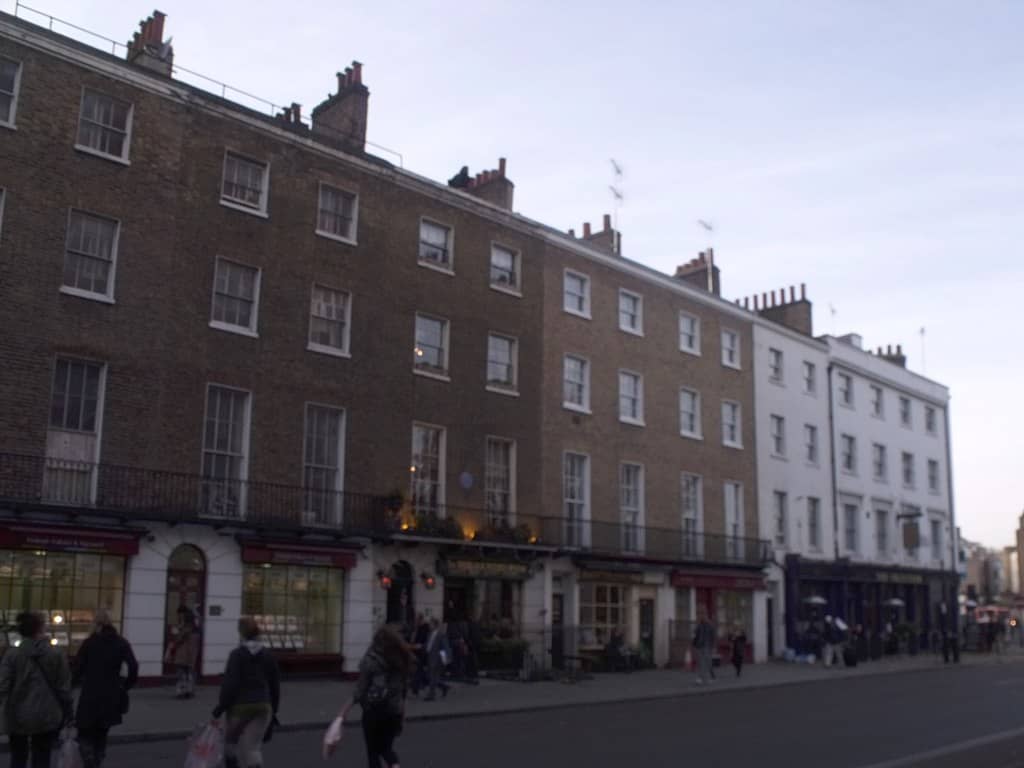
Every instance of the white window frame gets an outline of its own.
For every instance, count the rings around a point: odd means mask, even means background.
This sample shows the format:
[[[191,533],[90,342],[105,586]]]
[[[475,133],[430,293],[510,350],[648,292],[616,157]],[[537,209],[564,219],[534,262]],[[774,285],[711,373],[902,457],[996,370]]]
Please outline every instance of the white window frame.
[[[872,443],[872,477],[875,482],[888,483],[888,453],[886,445],[879,443]],[[881,464],[881,472],[878,471]]]
[[[701,408],[701,395],[699,391],[681,386],[679,396],[680,432],[681,436],[701,440],[703,439],[703,430]],[[686,428],[683,405],[684,397],[688,395],[692,396],[693,404],[693,409],[692,417],[694,429],[690,430]]]
[[[682,537],[682,553],[684,557],[699,558],[703,556],[703,529],[704,525],[703,480],[702,475],[685,471],[680,473],[680,522]],[[694,507],[692,516],[688,515],[688,498],[687,487],[688,481],[693,481],[693,496]],[[688,520],[693,522],[692,529],[687,524]]]
[[[939,494],[941,487],[941,474],[939,461],[934,459],[927,459],[927,477],[929,492],[933,494]]]
[[[645,529],[645,469],[643,464],[636,462],[624,461],[619,464],[619,517],[622,534],[621,544],[623,551],[633,553],[643,553],[645,549],[644,533]],[[637,471],[636,505],[627,504],[625,480],[627,467]],[[631,521],[627,518],[631,514],[635,515],[635,519]]]
[[[931,548],[931,556],[934,561],[941,561],[944,555],[943,536],[943,531],[944,523],[942,519],[933,518],[929,518],[929,536]]]
[[[855,475],[858,473],[857,437],[846,433],[840,435],[840,467],[842,472],[846,474]],[[850,461],[845,460],[848,454]]]
[[[619,369],[618,374],[619,393],[618,402],[619,422],[637,426],[645,426],[644,379],[643,374],[627,369]],[[635,400],[637,416],[623,415],[623,402],[624,394],[623,385],[624,377],[628,377],[635,381],[636,387]]]
[[[215,267],[211,289],[211,306],[209,328],[246,336],[253,338],[258,338],[258,322],[261,287],[262,269],[218,254],[215,258]],[[253,303],[249,326],[242,326],[213,319],[217,293],[217,280],[218,268],[221,262],[224,262],[255,271],[252,305]]]
[[[491,331],[488,335],[487,356],[485,372],[486,387],[487,391],[505,395],[518,395],[519,347],[519,338],[507,334]],[[490,353],[490,344],[491,338],[503,339],[510,342],[510,358],[509,364],[511,368],[512,380],[511,384],[495,383],[490,381],[489,370],[491,362]]]
[[[722,426],[722,444],[728,447],[743,449],[742,410],[741,404],[736,400],[722,400],[721,416]],[[734,440],[729,437],[727,428],[729,425],[726,419],[727,408],[735,415],[735,420],[733,423],[735,434]]]
[[[50,377],[49,398],[47,402],[47,454],[44,469],[42,491],[45,500],[57,503],[80,504],[84,503],[91,504],[95,503],[99,477],[97,469],[100,459],[105,408],[105,395],[108,364],[100,360],[58,354],[54,357]],[[56,393],[57,367],[62,361],[69,365],[95,366],[98,370],[96,400],[92,429],[83,429],[80,420],[78,428],[71,428],[64,424],[56,425],[52,423],[53,406]],[[74,435],[85,436],[91,450],[86,461],[63,459],[58,448],[56,455],[50,453],[51,437],[61,435]],[[62,403],[62,413],[66,424],[68,399],[66,391]],[[84,404],[84,398],[79,405],[79,417]]]
[[[644,336],[644,300],[641,294],[626,289],[620,288],[618,292],[618,328],[623,332],[642,337]],[[623,311],[622,302],[625,297],[636,301],[636,325],[632,327],[623,324]]]
[[[860,522],[861,511],[860,504],[849,500],[842,500],[842,513],[843,551],[850,554],[855,554],[859,552],[860,548]],[[852,530],[852,545],[850,539],[850,524],[851,519],[853,523]],[[852,516],[849,514],[852,508]]]
[[[11,109],[7,120],[0,120],[0,127],[4,127],[13,130],[17,130],[17,110],[20,92],[21,79],[24,67],[23,61],[7,56],[0,56],[3,59],[16,64],[17,68],[14,79],[13,88],[11,95]]]
[[[744,541],[745,537],[744,487],[742,483],[732,480],[726,480],[723,484],[723,516],[726,540],[726,557],[732,559],[741,559],[745,553]],[[734,502],[732,514],[730,517],[730,492]]]
[[[770,424],[771,452],[774,457],[779,458],[786,458],[786,440],[785,417],[777,414],[770,414]]]
[[[803,363],[803,393],[811,395],[817,395],[817,364],[805,360]]]
[[[414,374],[443,381],[450,381],[450,335],[451,323],[447,318],[423,312],[416,312],[414,318],[414,347],[413,370]],[[436,370],[433,366],[421,365],[417,359],[421,357],[418,337],[418,322],[420,318],[442,323],[441,342],[442,346],[441,350],[443,361],[443,366],[441,370]]]
[[[517,502],[517,442],[513,439],[488,434],[485,438],[485,449],[484,462],[485,466],[484,481],[485,507],[489,522],[493,525],[502,522],[509,526],[514,526],[516,522]],[[494,493],[507,493],[508,503],[508,514],[504,520],[498,520],[499,515],[489,505],[489,501],[492,490],[491,485],[495,477],[493,470],[495,466],[490,460],[490,447],[492,443],[502,443],[508,447],[509,465],[507,469],[508,477],[508,489],[495,489]]]
[[[590,382],[590,375],[591,369],[589,359],[580,355],[570,354],[564,354],[563,359],[562,396],[562,405],[564,409],[589,414],[591,413]],[[583,363],[582,369],[583,373],[582,389],[583,403],[579,404],[574,403],[566,399],[565,394],[565,388],[567,381],[567,363],[569,359],[577,360]]]
[[[78,118],[75,124],[75,141],[73,146],[77,151],[128,166],[130,162],[130,149],[131,145],[134,114],[134,103],[125,100],[94,88],[83,85],[80,98]],[[78,137],[81,127],[81,122],[83,118],[83,111],[87,92],[91,92],[116,102],[128,105],[125,129],[125,135],[123,151],[120,156],[111,154],[78,142]]]
[[[903,487],[907,489],[912,489],[916,488],[916,458],[912,452],[904,451],[901,454],[901,479]],[[908,465],[910,470],[908,479]],[[909,466],[907,460],[909,456]]]
[[[245,519],[247,508],[247,490],[249,462],[251,451],[251,418],[253,403],[252,391],[215,382],[207,382],[204,401],[204,410],[202,426],[203,439],[201,443],[200,470],[201,481],[200,498],[202,514],[212,517],[219,517],[210,514],[202,503],[202,496],[206,483],[206,476],[204,471],[206,455],[209,449],[212,454],[223,455],[223,453],[206,448],[206,425],[209,415],[210,394],[212,388],[240,393],[245,397],[241,437],[242,449],[239,465],[239,477],[225,482],[235,482],[239,483],[238,506],[238,515],[234,519]]]
[[[102,427],[107,371],[107,363],[97,360],[61,354],[57,354],[54,358],[50,379],[50,395],[47,404],[47,429],[65,433],[92,435],[98,440],[102,432]],[[62,408],[64,423],[56,425],[51,422],[56,391],[57,367],[61,361],[71,365],[92,366],[98,368],[97,387],[97,394],[94,418],[94,424],[92,429],[84,429],[81,424],[81,409],[79,415],[79,427],[66,426],[67,417],[68,393],[64,392],[64,401]],[[83,408],[85,401],[84,397],[80,397],[79,409]],[[95,449],[99,450],[98,442]]]
[[[769,380],[774,383],[779,384],[784,384],[784,354],[782,350],[775,348],[769,348]]]
[[[772,534],[772,539],[776,548],[785,548],[789,539],[788,530],[788,494],[784,491],[777,490],[773,492],[773,520],[774,524]]]
[[[720,336],[721,340],[721,362],[723,366],[738,370],[742,370],[741,346],[740,335],[738,331],[728,328],[722,328]],[[727,338],[731,338],[735,344],[730,346],[726,343]],[[734,360],[729,359],[729,352],[733,352]]]
[[[488,266],[490,288],[497,291],[521,298],[523,278],[522,269],[522,251],[497,241],[491,241],[490,260]],[[516,278],[515,285],[507,285],[494,280],[494,254],[496,249],[512,254],[513,260],[513,272]]]
[[[820,460],[820,445],[818,429],[816,425],[808,424],[804,424],[804,432],[805,462],[810,465],[815,466],[819,466]]]
[[[871,384],[870,388],[872,395],[871,403],[872,405],[872,416],[879,419],[884,419],[884,391],[882,387],[877,385]]]
[[[350,245],[358,245],[359,194],[351,189],[324,181],[320,181],[318,187],[315,234],[321,237]],[[325,188],[337,193],[352,196],[352,215],[349,235],[345,236],[320,228],[320,217],[322,209],[322,199]]]
[[[446,475],[447,429],[440,425],[417,421],[413,421],[411,435],[410,470],[410,503],[414,513],[419,514],[423,511],[432,512],[440,518],[446,517]],[[438,449],[437,494],[437,510],[429,510],[419,504],[416,496],[417,473],[419,469],[416,452],[416,429],[435,430],[439,431]]]
[[[320,283],[313,283],[311,290],[309,324],[307,334],[307,351],[345,358],[351,358],[350,342],[351,336],[352,298],[351,292],[345,291]],[[345,307],[343,322],[343,334],[342,347],[335,347],[318,343],[311,340],[313,329],[313,321],[316,316],[313,313],[313,295],[318,288],[340,294],[344,297]]]
[[[562,454],[562,514],[564,523],[563,542],[566,548],[586,548],[590,546],[591,492],[591,460],[589,454],[567,450]],[[579,480],[583,499],[571,498],[568,494],[567,470],[570,458],[581,460],[582,475]],[[569,504],[579,505],[579,515],[575,518],[568,513]]]
[[[316,402],[306,402],[303,414],[304,425],[303,438],[303,464],[301,485],[303,489],[303,522],[308,525],[336,526],[342,523],[345,464],[345,437],[347,417],[346,410],[339,406]],[[311,464],[311,458],[309,454],[309,420],[311,409],[318,409],[331,412],[339,418],[337,454],[339,464],[335,467],[324,464]],[[308,484],[307,471],[311,469],[332,471],[336,472],[332,488],[316,489]],[[322,520],[315,520],[315,512],[309,508],[311,492],[326,495],[329,502],[328,516],[334,519]]]
[[[816,552],[822,551],[821,537],[821,501],[819,497],[806,496],[807,506],[807,519],[808,547],[811,551]]]
[[[428,216],[420,216],[417,231],[417,264],[422,267],[433,270],[451,277],[455,275],[454,263],[455,255],[454,245],[455,241],[455,227]],[[428,259],[423,258],[420,249],[423,242],[423,228],[424,224],[443,229],[447,232],[446,243],[446,251],[448,259],[447,265]]]
[[[121,220],[98,214],[82,209],[73,207],[68,209],[68,213],[63,252],[61,284],[59,292],[64,294],[110,304],[115,304],[114,289],[121,228]],[[107,283],[107,289],[105,293],[100,293],[64,284],[63,275],[68,254],[68,240],[70,236],[72,218],[76,213],[85,216],[114,223],[114,234],[111,251],[111,258]]]
[[[839,395],[839,404],[843,407],[854,409],[855,402],[854,397],[854,381],[853,376],[847,373],[839,372],[837,375],[838,379],[837,383],[837,387]]]
[[[926,405],[925,408],[925,423],[926,433],[933,436],[938,435],[937,420],[937,410],[934,406]]]
[[[222,206],[247,213],[262,218],[269,218],[268,210],[269,196],[270,162],[266,160],[259,160],[247,154],[230,149],[225,149],[222,165],[222,174],[220,180],[219,201]],[[229,156],[263,168],[262,192],[259,206],[254,206],[225,195],[224,186],[226,179],[227,165]]]
[[[880,558],[887,559],[890,554],[890,535],[891,531],[890,518],[890,514],[891,510],[887,508],[876,507],[874,511],[875,523],[875,545],[876,553]]]
[[[589,275],[570,269],[566,268],[563,273],[563,277],[562,296],[563,300],[562,305],[565,313],[586,319],[591,319],[591,280]],[[582,298],[583,306],[582,310],[567,305],[568,287],[567,279],[570,277],[577,278],[582,281]]]
[[[899,401],[900,422],[903,427],[911,430],[913,426],[913,420],[912,415],[913,411],[911,398],[904,396],[900,396]],[[906,410],[904,413],[904,405],[906,405]]]
[[[699,317],[688,312],[680,310],[678,314],[678,323],[679,347],[680,351],[696,356],[701,356],[701,322]],[[692,333],[693,339],[693,344],[689,346],[684,345],[684,332],[683,325],[684,321],[692,321],[693,329]]]

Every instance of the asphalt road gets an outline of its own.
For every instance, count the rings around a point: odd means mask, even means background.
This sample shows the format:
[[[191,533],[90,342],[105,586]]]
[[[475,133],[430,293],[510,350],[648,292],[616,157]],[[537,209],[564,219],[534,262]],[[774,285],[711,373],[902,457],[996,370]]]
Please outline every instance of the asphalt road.
[[[1024,768],[1024,662],[1012,662],[987,667],[949,668],[672,699],[520,714],[409,723],[397,746],[403,768],[511,768],[712,767],[717,768],[822,766],[833,768]],[[320,732],[278,734],[265,750],[265,768],[309,768],[326,765],[320,757]],[[185,744],[172,742],[112,746],[106,768],[180,768],[184,762]],[[348,730],[331,766],[367,766],[358,729]]]

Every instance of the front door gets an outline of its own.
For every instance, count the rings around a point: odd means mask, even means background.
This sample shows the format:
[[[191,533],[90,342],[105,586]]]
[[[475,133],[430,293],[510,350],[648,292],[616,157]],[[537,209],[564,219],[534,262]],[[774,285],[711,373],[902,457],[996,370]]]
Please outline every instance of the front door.
[[[564,595],[560,593],[552,593],[552,638],[551,651],[553,668],[559,670],[564,669]]]
[[[641,655],[641,660],[646,664],[654,664],[655,605],[653,599],[645,598],[639,600],[639,644]]]
[[[173,675],[175,671],[173,665],[166,663],[167,651],[179,633],[179,610],[184,609],[191,611],[201,631],[205,597],[206,576],[205,569],[205,559],[201,551],[193,545],[181,544],[173,551],[169,559],[166,586],[164,665],[163,670],[164,675]],[[201,658],[197,663],[197,669],[201,669]],[[202,651],[202,643],[200,643],[200,658]]]
[[[774,628],[775,624],[774,615],[774,597],[767,597],[767,650],[769,658],[773,658],[775,654],[774,647]]]

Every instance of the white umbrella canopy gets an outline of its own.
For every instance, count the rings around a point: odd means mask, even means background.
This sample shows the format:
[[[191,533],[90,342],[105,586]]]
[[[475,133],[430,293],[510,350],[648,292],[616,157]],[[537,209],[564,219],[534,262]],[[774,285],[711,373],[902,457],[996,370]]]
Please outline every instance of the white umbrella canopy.
[[[891,599],[884,601],[883,605],[893,607],[905,607],[905,601],[899,598],[891,598]]]
[[[834,623],[839,630],[844,631],[848,631],[848,626],[843,619],[837,617],[834,619]]]
[[[812,596],[804,599],[803,603],[810,605],[818,605],[820,606],[827,605],[827,601],[825,598],[818,596]]]

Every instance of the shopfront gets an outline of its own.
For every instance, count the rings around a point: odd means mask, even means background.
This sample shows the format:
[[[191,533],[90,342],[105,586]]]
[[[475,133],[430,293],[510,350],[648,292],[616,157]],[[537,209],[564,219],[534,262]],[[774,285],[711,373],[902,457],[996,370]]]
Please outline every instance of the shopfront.
[[[139,552],[138,534],[109,530],[26,524],[7,524],[0,528],[0,617],[4,631],[0,641],[14,642],[19,638],[10,630],[18,613],[32,611],[43,614],[47,621],[46,631],[53,643],[73,655],[92,631],[96,609],[102,608],[108,611],[115,625],[122,628],[127,559]]]
[[[725,658],[730,657],[729,637],[739,629],[747,635],[747,660],[752,661],[754,657],[754,596],[756,591],[766,589],[762,576],[745,573],[724,573],[716,574],[683,570],[674,570],[671,575],[671,583],[676,593],[676,628],[673,632],[673,659],[679,658],[675,646],[690,642],[693,630],[702,613],[715,625],[718,639],[718,652]]]
[[[530,564],[518,561],[466,559],[449,557],[439,560],[439,572],[444,578],[444,600],[443,617],[445,621],[466,621],[478,623],[484,637],[495,636],[505,639],[521,636],[523,628],[523,600],[524,582],[530,577]]]
[[[344,589],[346,574],[356,564],[356,554],[350,550],[302,546],[286,543],[262,542],[258,544],[242,544],[242,614],[252,616],[260,626],[264,643],[272,649],[284,668],[308,671],[320,666],[336,669],[342,648]]]
[[[579,629],[579,648],[581,652],[603,651],[616,632],[620,633],[626,645],[637,645],[639,633],[639,616],[633,616],[636,605],[635,593],[644,580],[642,571],[596,568],[592,569],[581,563],[578,575]],[[648,619],[653,624],[653,613]]]

